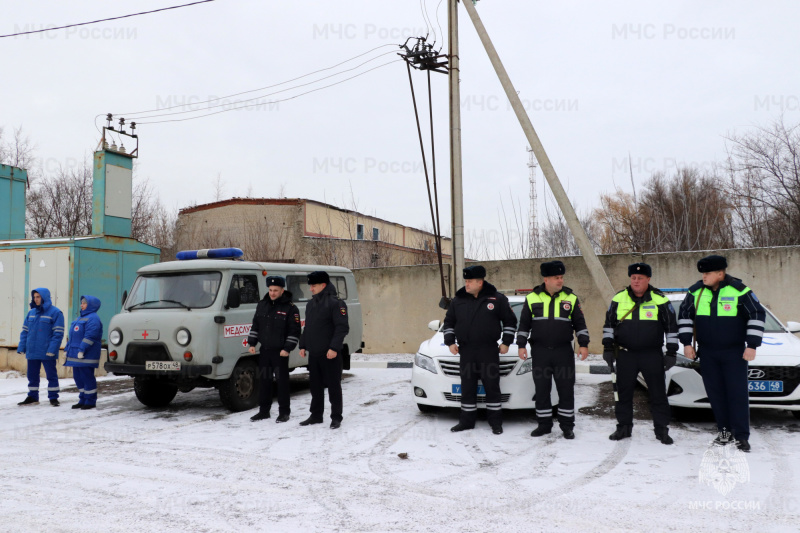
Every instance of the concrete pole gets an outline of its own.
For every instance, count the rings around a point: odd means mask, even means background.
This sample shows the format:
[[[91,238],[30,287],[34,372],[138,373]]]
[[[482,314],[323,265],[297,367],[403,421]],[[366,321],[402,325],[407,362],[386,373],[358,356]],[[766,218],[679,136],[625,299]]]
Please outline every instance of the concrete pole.
[[[512,83],[471,0],[464,0],[463,3],[472,21],[507,96],[524,132],[545,177],[581,252],[594,281],[605,301],[610,301],[616,292],[613,287],[592,247],[588,237],[581,224],[555,171]]]
[[[451,273],[451,296],[464,285],[463,274],[463,269],[465,265],[464,250],[463,194],[462,183],[461,134],[460,99],[460,79],[458,37],[458,19],[457,0],[448,0],[448,43],[449,75],[450,159],[451,203],[451,219],[453,271]]]

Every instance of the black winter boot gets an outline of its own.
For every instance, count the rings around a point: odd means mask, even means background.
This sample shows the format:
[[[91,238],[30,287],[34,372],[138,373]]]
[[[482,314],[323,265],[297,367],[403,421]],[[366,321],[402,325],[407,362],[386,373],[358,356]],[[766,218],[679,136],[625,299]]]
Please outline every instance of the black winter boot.
[[[669,445],[673,444],[673,439],[668,435],[669,429],[665,427],[663,428],[655,428],[654,432],[656,437],[662,444]]]
[[[616,431],[609,436],[610,440],[618,441],[626,438],[630,438],[632,434],[632,425],[617,425]]]

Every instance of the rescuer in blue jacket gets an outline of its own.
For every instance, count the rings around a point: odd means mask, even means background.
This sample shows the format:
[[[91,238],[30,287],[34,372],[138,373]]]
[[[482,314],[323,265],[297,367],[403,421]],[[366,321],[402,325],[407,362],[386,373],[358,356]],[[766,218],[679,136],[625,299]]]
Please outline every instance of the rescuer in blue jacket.
[[[48,397],[52,406],[60,406],[58,399],[60,390],[56,366],[60,345],[64,336],[64,320],[63,313],[52,304],[49,290],[45,288],[37,288],[31,292],[32,300],[30,304],[31,309],[28,313],[22,327],[17,353],[25,353],[27,362],[28,397],[17,405],[33,405],[39,403],[40,368],[44,367],[48,382]]]
[[[79,392],[79,401],[71,408],[86,410],[95,408],[97,399],[97,384],[95,376],[95,370],[99,365],[101,354],[101,344],[103,332],[103,326],[97,312],[101,305],[100,299],[92,296],[81,296],[80,317],[71,324],[68,334],[69,339],[66,350],[67,350],[65,366],[73,368],[73,377]]]

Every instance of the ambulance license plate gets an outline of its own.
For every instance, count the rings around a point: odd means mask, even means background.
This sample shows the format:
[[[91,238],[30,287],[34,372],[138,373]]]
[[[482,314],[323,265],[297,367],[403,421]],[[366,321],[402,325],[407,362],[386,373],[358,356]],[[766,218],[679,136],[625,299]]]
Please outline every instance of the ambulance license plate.
[[[453,384],[452,387],[452,393],[455,394],[461,394],[461,385],[459,384]],[[486,392],[484,387],[481,383],[480,385],[479,383],[477,393],[479,395],[486,395]]]
[[[181,365],[179,361],[146,361],[145,366],[145,370],[168,371],[180,371]]]
[[[783,392],[783,381],[752,380],[748,382],[748,386],[749,392]]]

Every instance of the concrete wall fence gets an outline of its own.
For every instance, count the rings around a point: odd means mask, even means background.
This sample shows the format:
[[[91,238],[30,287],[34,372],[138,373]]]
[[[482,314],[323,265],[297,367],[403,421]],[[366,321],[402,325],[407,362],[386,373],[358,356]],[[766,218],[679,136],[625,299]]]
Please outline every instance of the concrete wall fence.
[[[616,290],[628,286],[627,265],[637,262],[646,262],[653,267],[652,285],[662,288],[686,288],[701,278],[695,266],[699,259],[714,252],[727,257],[730,275],[743,280],[785,325],[788,320],[800,321],[800,299],[796,295],[800,282],[800,246],[785,247],[649,254],[617,254],[600,256],[600,260]],[[444,318],[444,311],[438,307],[441,292],[437,265],[359,269],[355,271],[363,310],[365,353],[415,353],[420,343],[433,334],[426,326],[432,320]],[[565,285],[573,289],[581,301],[592,339],[590,353],[601,353],[602,326],[608,304],[599,294],[581,257],[558,258],[566,264]],[[539,263],[555,258],[479,262],[487,268],[487,280],[501,290],[529,289],[543,282],[539,273]]]

